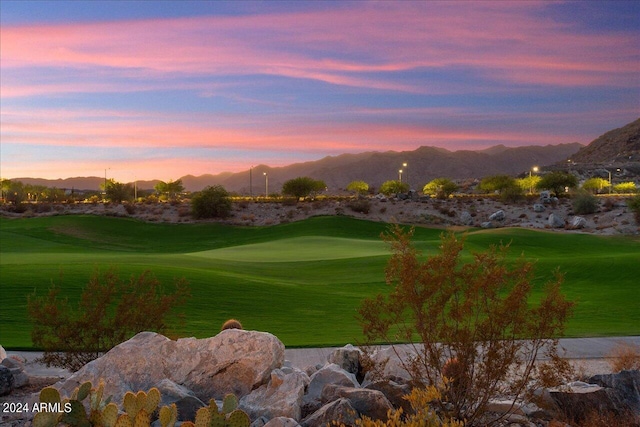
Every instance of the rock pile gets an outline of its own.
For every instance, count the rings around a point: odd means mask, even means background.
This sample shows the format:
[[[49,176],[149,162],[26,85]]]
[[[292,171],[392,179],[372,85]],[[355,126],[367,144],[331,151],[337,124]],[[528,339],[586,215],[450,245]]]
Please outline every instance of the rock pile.
[[[15,389],[23,387],[29,383],[29,379],[27,375],[24,371],[24,363],[17,358],[8,358],[4,348],[0,345],[0,396],[4,396],[10,394]]]
[[[320,427],[337,420],[351,426],[362,415],[377,419],[386,419],[388,410],[401,407],[406,411],[410,409],[403,397],[411,391],[408,375],[388,347],[368,356],[373,360],[387,360],[383,373],[363,372],[363,353],[357,348],[348,345],[333,352],[325,364],[300,370],[284,359],[284,346],[278,338],[268,333],[230,329],[208,339],[185,338],[174,341],[156,333],[142,332],[84,367],[66,380],[55,385],[63,395],[68,395],[80,384],[86,381],[96,384],[102,378],[105,382],[105,395],[111,395],[115,402],[120,402],[127,391],[135,392],[157,386],[162,396],[161,406],[176,403],[180,420],[193,420],[197,410],[211,399],[221,400],[226,393],[233,393],[240,399],[240,408],[250,416],[252,427]],[[504,401],[491,401],[488,410],[503,415],[510,426],[533,426],[533,420],[550,420],[557,417],[580,420],[590,409],[600,407],[614,413],[630,413],[640,415],[640,371],[624,371],[620,374],[595,376],[589,380],[596,385],[577,383],[555,390],[543,390],[542,396],[546,401],[543,409],[531,403]]]

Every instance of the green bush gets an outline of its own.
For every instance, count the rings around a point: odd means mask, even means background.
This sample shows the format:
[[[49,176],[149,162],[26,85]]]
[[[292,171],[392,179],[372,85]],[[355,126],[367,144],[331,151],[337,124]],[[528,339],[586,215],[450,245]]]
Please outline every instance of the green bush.
[[[574,214],[584,215],[585,214],[591,214],[597,212],[599,205],[598,200],[595,196],[591,194],[586,191],[581,191],[574,196],[572,203]]]
[[[349,203],[348,206],[352,211],[360,213],[367,214],[369,213],[371,208],[371,204],[369,200],[365,199],[357,199],[359,200],[354,200]]]
[[[192,216],[197,219],[206,218],[225,218],[231,215],[232,207],[232,202],[229,193],[220,185],[207,187],[192,198]]]

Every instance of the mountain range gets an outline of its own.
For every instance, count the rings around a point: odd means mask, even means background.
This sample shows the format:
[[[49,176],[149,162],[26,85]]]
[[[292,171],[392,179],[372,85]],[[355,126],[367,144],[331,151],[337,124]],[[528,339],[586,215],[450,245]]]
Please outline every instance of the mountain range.
[[[270,193],[279,192],[284,182],[295,177],[306,176],[324,181],[332,193],[344,189],[351,181],[360,180],[367,182],[372,187],[378,188],[385,181],[398,179],[402,168],[402,180],[409,183],[413,189],[421,189],[424,184],[437,177],[446,177],[454,179],[473,179],[496,174],[521,175],[528,173],[534,166],[542,167],[555,165],[584,164],[638,163],[640,159],[640,119],[606,133],[585,146],[576,142],[556,145],[513,147],[498,145],[479,151],[462,150],[452,151],[436,147],[424,146],[412,151],[368,152],[325,157],[319,160],[293,164],[281,167],[257,166],[249,170],[236,173],[227,172],[215,175],[208,174],[199,176],[187,175],[180,178],[187,191],[198,191],[210,185],[221,185],[230,191],[256,195],[264,194],[267,186]],[[28,178],[15,178],[24,183],[62,188],[74,188],[80,190],[97,190],[104,181],[103,177],[80,177],[55,180]],[[137,181],[138,189],[152,189],[159,180]]]

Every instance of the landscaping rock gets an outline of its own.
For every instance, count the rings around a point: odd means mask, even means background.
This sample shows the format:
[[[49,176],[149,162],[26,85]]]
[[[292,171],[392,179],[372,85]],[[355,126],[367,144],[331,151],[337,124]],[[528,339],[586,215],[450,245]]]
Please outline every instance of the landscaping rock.
[[[324,427],[330,425],[334,422],[343,423],[348,426],[353,426],[358,416],[357,412],[348,399],[345,398],[341,398],[323,406],[317,411],[302,421],[301,425],[304,427]]]
[[[321,398],[323,403],[334,401],[340,398],[344,398],[348,399],[352,406],[357,410],[360,415],[364,415],[374,419],[386,420],[388,411],[394,408],[382,392],[375,390],[340,386],[329,384],[323,390]]]
[[[295,419],[284,417],[277,417],[272,419],[265,424],[263,425],[266,427],[296,427],[300,425]]]
[[[589,382],[603,387],[611,399],[616,405],[619,411],[630,410],[632,413],[640,415],[640,370],[624,370],[618,373],[597,375],[590,377]]]
[[[337,365],[342,369],[357,376],[360,375],[361,367],[360,359],[363,353],[361,350],[348,343],[345,347],[335,350],[328,358],[328,362]]]
[[[7,354],[4,348],[0,345],[0,362],[7,358]]]
[[[486,222],[484,222],[481,224],[481,228],[488,229],[496,228],[493,222],[489,221]]]
[[[181,420],[194,420],[198,409],[207,405],[199,399],[188,389],[165,378],[156,385],[161,394],[161,406],[169,405],[175,402]]]
[[[534,212],[540,213],[545,211],[545,207],[544,204],[536,203],[538,204],[534,204],[533,208]]]
[[[283,417],[296,420],[296,424],[301,418],[301,408],[305,385],[309,383],[309,379],[305,373],[299,370],[292,370],[288,373],[280,369],[275,369],[271,374],[271,379],[269,383],[255,390],[240,400],[240,407],[253,419],[263,416],[270,419],[279,417]]]
[[[548,218],[548,225],[553,228],[562,228],[565,226],[565,222],[563,218],[555,213],[551,213]]]
[[[13,375],[10,370],[10,369],[5,366],[0,365],[0,396],[4,396],[10,394],[14,387],[14,379]]]
[[[586,219],[582,217],[577,216],[573,218],[572,223],[572,228],[579,229],[580,229],[584,228],[587,224],[587,223]]]
[[[502,210],[498,210],[489,216],[489,221],[501,221],[505,220],[506,216],[504,211]]]
[[[589,384],[582,382],[573,382],[559,389],[555,389],[549,390],[550,395],[562,414],[567,419],[577,423],[581,423],[585,420],[595,411],[599,413],[615,413],[616,409],[616,405],[612,402],[604,388],[597,385]]]
[[[121,401],[126,391],[146,390],[156,385],[166,378],[191,390],[196,397],[205,402],[212,398],[221,399],[228,393],[233,393],[240,398],[269,381],[272,371],[282,366],[284,361],[284,345],[274,336],[267,333],[234,329],[230,329],[221,332],[214,337],[205,339],[186,338],[173,341],[157,333],[143,332],[115,347],[103,356],[89,363],[65,381],[60,387],[62,393],[68,395],[82,382],[91,381],[96,384],[101,377],[105,379],[105,395],[112,395],[115,401]]]
[[[305,400],[320,400],[322,392],[325,386],[329,384],[353,387],[358,387],[359,385],[354,374],[345,371],[335,364],[328,364],[311,376]]]
[[[407,384],[401,384],[388,380],[380,380],[368,384],[365,388],[382,392],[394,408],[402,408],[404,413],[411,413],[412,408],[409,402],[403,397],[411,393],[411,387]]]
[[[473,218],[470,212],[466,211],[463,211],[460,215],[460,222],[464,225],[472,225],[473,223]]]

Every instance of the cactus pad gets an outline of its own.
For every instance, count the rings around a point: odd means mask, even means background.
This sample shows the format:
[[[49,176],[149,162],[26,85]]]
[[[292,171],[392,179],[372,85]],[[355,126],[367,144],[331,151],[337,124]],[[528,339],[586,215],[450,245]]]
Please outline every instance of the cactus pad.
[[[228,414],[237,409],[238,405],[238,401],[237,397],[233,394],[227,394],[224,398],[222,411],[224,414]]]
[[[226,423],[228,427],[250,427],[250,419],[247,414],[243,411],[236,409],[229,415]]]

